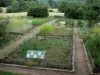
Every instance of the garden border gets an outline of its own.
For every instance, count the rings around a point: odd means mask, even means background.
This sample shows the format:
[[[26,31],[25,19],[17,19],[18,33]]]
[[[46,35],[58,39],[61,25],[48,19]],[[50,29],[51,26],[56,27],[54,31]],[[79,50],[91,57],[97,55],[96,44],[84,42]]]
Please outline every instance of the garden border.
[[[75,38],[73,33],[73,47],[72,56],[73,54],[72,59],[72,70],[68,70],[56,69],[50,68],[38,67],[31,67],[22,65],[10,64],[0,63],[0,66],[5,66],[14,67],[18,67],[21,68],[19,67],[23,68],[34,69],[44,70],[57,71],[67,72],[71,72],[71,73],[75,72],[76,68],[75,70]]]
[[[81,37],[83,47],[85,54],[88,66],[89,70],[91,75],[100,75],[100,73],[93,73],[92,67],[90,63],[87,51],[84,43],[82,38]],[[80,34],[79,35],[81,36],[80,28],[78,28]]]

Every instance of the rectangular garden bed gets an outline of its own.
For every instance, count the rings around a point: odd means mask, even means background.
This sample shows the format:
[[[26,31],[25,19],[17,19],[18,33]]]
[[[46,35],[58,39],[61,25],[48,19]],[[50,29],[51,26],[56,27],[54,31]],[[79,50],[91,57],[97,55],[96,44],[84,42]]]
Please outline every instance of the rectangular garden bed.
[[[4,59],[0,60],[1,63],[12,64],[22,65],[30,67],[40,67],[45,68],[58,69],[72,71],[73,69],[73,37],[70,37],[70,39],[66,38],[68,39],[58,38],[48,38],[40,39],[32,38],[26,41],[17,48],[16,51],[15,51],[10,54],[9,55],[9,56]],[[28,58],[26,57],[27,53],[28,50],[43,51],[45,52],[45,56],[44,59],[34,58]]]

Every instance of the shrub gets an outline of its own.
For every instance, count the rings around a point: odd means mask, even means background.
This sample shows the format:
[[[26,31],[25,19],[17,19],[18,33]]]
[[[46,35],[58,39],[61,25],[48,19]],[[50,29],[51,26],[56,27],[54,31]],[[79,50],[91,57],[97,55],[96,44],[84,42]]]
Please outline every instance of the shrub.
[[[36,7],[32,8],[29,10],[27,15],[29,16],[38,17],[47,17],[48,15],[48,8],[46,7]]]
[[[0,39],[6,30],[6,25],[9,23],[9,19],[8,18],[4,18],[0,17]]]
[[[86,45],[87,49],[90,53],[95,62],[95,65],[100,67],[100,36],[94,35],[92,36],[88,36],[88,40],[87,38]]]
[[[4,11],[2,9],[0,6],[0,13]]]
[[[47,34],[54,31],[54,26],[50,24],[43,24],[40,29],[40,34]]]
[[[51,8],[49,11],[50,12],[54,12]]]
[[[82,21],[82,20],[78,22],[80,28],[81,27],[88,27],[88,22],[86,21]]]

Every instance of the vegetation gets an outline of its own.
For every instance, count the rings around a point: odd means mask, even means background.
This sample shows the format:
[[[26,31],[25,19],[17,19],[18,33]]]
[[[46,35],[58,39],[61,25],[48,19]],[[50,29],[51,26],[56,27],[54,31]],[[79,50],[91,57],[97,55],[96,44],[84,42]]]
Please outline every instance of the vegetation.
[[[50,33],[54,31],[54,26],[51,24],[43,24],[40,29],[40,34],[44,34],[42,35]]]
[[[35,7],[31,8],[28,12],[28,16],[36,17],[40,17],[38,18],[43,17],[47,17],[48,15],[48,8],[46,7]]]
[[[34,18],[32,21],[32,25],[34,25],[32,26],[37,25],[35,26],[40,25],[44,23],[47,22],[53,18],[49,17],[46,17],[48,18]]]
[[[8,72],[0,71],[0,75],[23,75],[21,74],[17,74]]]
[[[22,32],[30,28],[31,27],[32,27],[31,23],[28,22],[29,19],[23,18],[13,18],[9,20],[11,21],[10,22],[7,26],[7,30],[5,31],[10,32]]]
[[[9,19],[7,18],[0,17],[0,38],[2,38],[2,36],[6,30],[6,27],[9,22]]]
[[[93,72],[99,72],[100,71],[100,59],[99,59],[100,58],[100,27],[97,26],[97,27],[93,27],[94,28],[88,29],[88,32],[86,32],[84,33],[82,32],[82,37],[85,43],[85,44],[90,60],[92,59],[90,57],[92,57],[93,61],[90,61],[91,63],[94,63],[95,67],[93,68]],[[93,61],[94,61],[94,62]]]
[[[0,8],[0,13],[4,12],[3,11],[1,7]]]
[[[69,66],[72,64],[68,62],[70,62],[70,56],[71,50],[69,48],[68,40],[60,39],[48,39],[50,38],[42,40],[41,40],[33,38],[31,39],[30,39],[26,41],[22,44],[20,46],[15,52],[11,53],[7,59],[8,60],[13,63],[15,63],[23,65],[27,65],[32,67],[33,66],[38,67],[36,66],[41,67],[39,66],[46,67],[51,67],[56,68],[56,67],[64,69],[66,68],[69,69],[71,68]],[[26,59],[26,54],[27,50],[35,50],[39,51],[37,50],[41,51],[40,50],[44,51],[45,50],[46,52],[45,57],[46,58],[42,60],[40,59],[27,59],[27,62]],[[60,66],[62,65],[70,65],[68,66]],[[7,63],[6,59],[5,60]]]

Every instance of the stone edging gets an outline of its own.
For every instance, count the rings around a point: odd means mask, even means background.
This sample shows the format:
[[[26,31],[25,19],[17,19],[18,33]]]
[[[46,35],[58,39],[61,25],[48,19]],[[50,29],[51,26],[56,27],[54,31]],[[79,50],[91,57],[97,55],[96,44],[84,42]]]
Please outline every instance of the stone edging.
[[[100,73],[93,73],[91,65],[89,59],[86,49],[85,45],[83,41],[83,38],[82,40],[81,38],[83,47],[85,54],[86,58],[89,69],[91,75],[100,75]],[[79,29],[80,37],[81,35],[80,28],[77,29]]]

